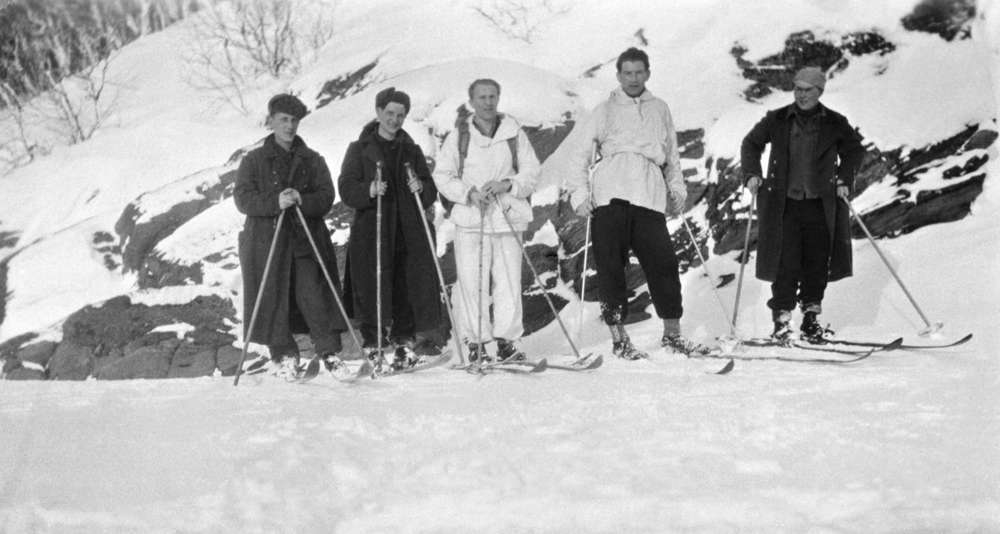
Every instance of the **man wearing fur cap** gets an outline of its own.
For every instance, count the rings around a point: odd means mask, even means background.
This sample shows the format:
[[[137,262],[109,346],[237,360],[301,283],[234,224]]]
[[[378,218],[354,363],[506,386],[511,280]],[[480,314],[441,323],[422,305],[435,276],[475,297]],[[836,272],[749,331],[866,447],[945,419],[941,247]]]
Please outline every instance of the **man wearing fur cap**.
[[[646,357],[645,353],[635,348],[625,330],[628,292],[626,274],[630,252],[634,252],[645,275],[656,312],[663,322],[661,345],[683,353],[708,352],[704,346],[692,342],[681,336],[682,297],[677,260],[666,224],[666,214],[681,215],[688,195],[681,170],[675,130],[670,111],[666,103],[645,88],[650,75],[649,60],[646,52],[630,47],[617,60],[617,78],[620,84],[581,126],[588,144],[578,147],[566,186],[571,195],[570,201],[579,216],[591,216],[593,243],[603,319],[611,329],[614,353],[623,359],[634,360]],[[595,142],[600,154],[600,162],[588,182],[588,171]]]
[[[239,253],[243,279],[244,323],[249,327],[255,299],[262,283],[264,288],[253,332],[244,332],[244,339],[269,346],[272,373],[290,379],[297,375],[299,351],[292,333],[309,333],[318,357],[325,358],[328,370],[342,365],[337,355],[341,350],[341,332],[346,329],[345,319],[335,307],[335,301],[318,262],[322,261],[333,280],[339,280],[334,250],[324,218],[334,202],[334,191],[330,173],[323,157],[309,148],[297,134],[298,123],[307,112],[305,105],[293,95],[279,94],[268,102],[267,126],[272,130],[261,146],[248,152],[239,165],[233,196],[237,207],[246,217],[243,231],[239,234]],[[267,281],[263,277],[278,217],[283,210],[287,210],[276,242]],[[305,232],[310,232],[322,258],[317,258]],[[302,211],[307,227],[303,228],[295,210],[295,205]],[[250,362],[251,367],[263,365],[265,361]]]
[[[803,314],[800,330],[802,338],[817,343],[831,332],[820,325],[818,318],[827,283],[852,275],[852,259],[849,210],[846,203],[853,188],[855,175],[864,154],[860,136],[844,116],[822,105],[819,100],[825,88],[826,76],[818,67],[805,67],[794,75],[794,103],[769,112],[744,138],[741,149],[741,165],[747,186],[757,197],[759,223],[756,266],[756,278],[771,282],[772,297],[768,302],[774,324],[772,338],[790,344],[792,312],[798,302]],[[761,169],[761,156],[767,144],[771,144],[768,171],[765,179]]]
[[[379,363],[383,355],[373,354],[382,336],[382,347],[396,345],[392,366],[397,369],[412,365],[418,360],[413,350],[416,333],[440,328],[442,317],[435,266],[420,217],[427,217],[426,211],[433,206],[437,193],[422,150],[402,127],[410,108],[410,96],[391,87],[378,92],[375,102],[376,119],[365,126],[357,139],[347,148],[338,182],[339,191],[346,205],[355,210],[348,246],[345,292],[346,305],[360,322],[364,346],[371,358]],[[376,266],[377,199],[380,195],[382,204],[381,250],[382,266]],[[378,332],[378,298],[381,298],[382,325],[392,325],[389,331]],[[376,282],[380,267],[382,295],[378,295]],[[416,177],[411,180],[406,170],[408,164]],[[381,181],[376,180],[378,166],[381,166]],[[419,205],[413,194],[419,195]]]

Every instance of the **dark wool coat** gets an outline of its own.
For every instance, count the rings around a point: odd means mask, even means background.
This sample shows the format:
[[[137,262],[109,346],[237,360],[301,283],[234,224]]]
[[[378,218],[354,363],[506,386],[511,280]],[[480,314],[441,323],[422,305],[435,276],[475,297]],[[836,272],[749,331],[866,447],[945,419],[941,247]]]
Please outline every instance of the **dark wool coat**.
[[[293,156],[289,175],[281,176],[275,163],[284,152],[269,135],[262,146],[250,151],[243,159],[238,170],[233,196],[238,210],[247,215],[243,229],[239,235],[239,253],[243,277],[244,301],[244,329],[249,328],[254,303],[264,272],[267,258],[279,214],[278,195],[288,186],[300,192],[302,200],[300,208],[334,284],[340,284],[334,249],[324,218],[334,202],[334,191],[330,172],[322,156],[307,147],[297,136],[292,145]],[[295,209],[288,209],[283,218],[281,231],[276,242],[274,257],[259,309],[254,331],[248,339],[254,343],[269,344],[285,342],[280,337],[282,332],[307,333],[308,329],[296,305],[291,282],[294,238],[293,232],[301,232],[301,226]],[[325,300],[331,304],[323,311],[323,320],[332,321],[336,330],[346,330],[346,323],[337,309],[327,281],[321,279]]]
[[[376,136],[378,124],[374,121],[365,126],[358,140],[350,144],[343,161],[338,188],[344,203],[355,210],[348,246],[345,280],[345,301],[350,313],[364,324],[372,326],[377,325],[376,296],[376,199],[370,196],[370,187],[375,178],[377,161],[383,161],[383,180],[389,183],[382,200],[382,258],[383,326],[389,326],[388,315],[391,311],[394,300],[401,297],[408,300],[414,312],[417,332],[438,328],[442,320],[439,287],[434,261],[420,217],[427,217],[427,210],[433,206],[437,192],[422,150],[405,131],[400,130],[393,142],[399,144],[395,161],[386,161]],[[419,208],[406,182],[405,162],[410,163],[422,186]],[[409,295],[393,296],[392,285],[393,275],[396,269],[404,269]],[[398,234],[403,236],[407,253],[406,262],[394,256]]]
[[[741,164],[745,180],[754,175],[764,177],[761,168],[761,156],[767,143],[771,145],[768,173],[758,193],[758,230],[756,276],[761,280],[773,282],[777,275],[782,247],[782,223],[788,186],[789,152],[789,141],[792,123],[791,109],[794,104],[770,111],[753,127],[743,140],[741,150]],[[844,116],[821,105],[820,128],[814,162],[817,174],[823,181],[824,189],[821,194],[831,245],[828,281],[832,281],[851,276],[853,267],[850,228],[850,210],[836,195],[836,184],[838,180],[853,191],[855,174],[865,152],[859,135]]]

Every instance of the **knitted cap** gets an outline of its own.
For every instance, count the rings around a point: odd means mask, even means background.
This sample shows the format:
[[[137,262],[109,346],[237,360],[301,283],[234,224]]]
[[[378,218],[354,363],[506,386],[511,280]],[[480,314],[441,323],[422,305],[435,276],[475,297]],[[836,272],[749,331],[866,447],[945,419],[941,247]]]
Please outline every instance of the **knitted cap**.
[[[817,67],[806,67],[799,70],[796,74],[793,81],[796,85],[801,84],[807,84],[821,90],[825,89],[826,77],[823,71]]]
[[[404,106],[406,113],[409,113],[410,109],[410,97],[405,93],[401,91],[397,91],[394,87],[389,87],[377,93],[375,103],[377,108],[381,109],[386,107],[391,102],[395,102]]]

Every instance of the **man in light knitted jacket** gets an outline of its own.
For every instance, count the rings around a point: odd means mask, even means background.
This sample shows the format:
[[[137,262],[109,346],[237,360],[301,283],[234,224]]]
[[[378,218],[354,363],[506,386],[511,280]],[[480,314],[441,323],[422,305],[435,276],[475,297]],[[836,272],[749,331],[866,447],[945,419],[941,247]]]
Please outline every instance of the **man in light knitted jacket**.
[[[524,355],[513,343],[523,335],[521,288],[522,255],[517,234],[526,230],[533,217],[528,197],[534,192],[540,171],[540,164],[528,139],[515,118],[497,111],[500,92],[500,84],[493,79],[477,79],[468,87],[469,103],[474,112],[450,134],[443,144],[433,175],[439,193],[454,203],[450,217],[457,230],[454,239],[458,289],[452,296],[460,329],[469,346],[469,359],[474,362],[488,360],[486,345],[495,340],[497,360],[525,359]]]
[[[665,214],[680,215],[686,201],[686,187],[682,176],[675,132],[670,110],[664,101],[652,95],[645,87],[650,75],[649,60],[646,52],[630,47],[617,60],[617,76],[620,86],[612,92],[608,100],[598,105],[588,119],[580,125],[588,142],[575,152],[570,176],[565,180],[573,207],[580,216],[592,216],[592,236],[603,319],[611,328],[614,354],[632,360],[648,356],[634,347],[623,326],[627,313],[626,269],[630,251],[634,252],[645,275],[657,315],[663,320],[662,345],[683,353],[707,352],[706,347],[690,342],[681,335],[680,321],[683,311],[677,260],[666,224]],[[592,143],[596,143],[601,157],[590,182],[588,178]]]

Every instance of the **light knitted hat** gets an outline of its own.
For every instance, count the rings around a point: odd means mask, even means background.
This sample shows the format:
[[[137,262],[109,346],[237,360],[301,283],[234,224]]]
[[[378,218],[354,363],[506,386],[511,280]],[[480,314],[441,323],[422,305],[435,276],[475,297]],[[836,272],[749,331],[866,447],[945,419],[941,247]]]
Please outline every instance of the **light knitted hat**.
[[[825,88],[826,78],[824,71],[817,67],[804,67],[797,72],[793,81],[796,84],[804,83],[822,90]]]

